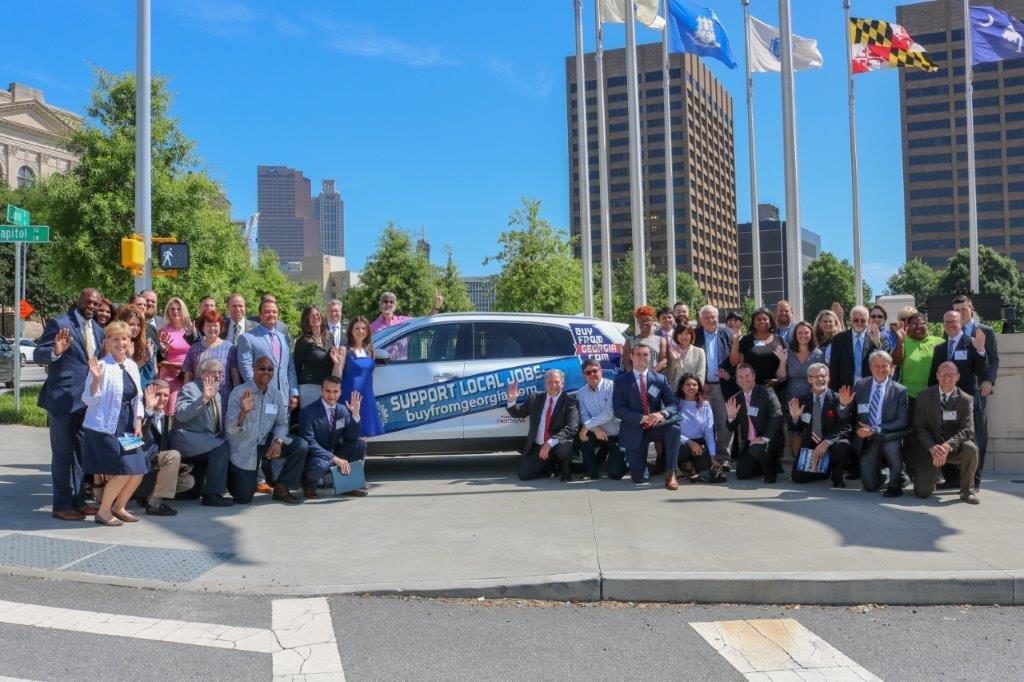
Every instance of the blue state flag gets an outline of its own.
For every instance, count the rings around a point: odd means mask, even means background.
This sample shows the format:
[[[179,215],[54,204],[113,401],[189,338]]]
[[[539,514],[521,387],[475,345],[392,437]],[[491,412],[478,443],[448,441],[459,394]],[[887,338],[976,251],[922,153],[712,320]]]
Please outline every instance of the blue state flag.
[[[736,68],[737,63],[731,52],[727,34],[717,15],[713,9],[695,4],[689,0],[668,0],[667,28],[669,32],[669,51],[675,53],[693,53],[703,57],[718,59],[732,69]]]
[[[974,6],[970,10],[972,33],[972,64],[976,65],[981,63],[1024,58],[1024,23],[1012,16],[994,7]]]

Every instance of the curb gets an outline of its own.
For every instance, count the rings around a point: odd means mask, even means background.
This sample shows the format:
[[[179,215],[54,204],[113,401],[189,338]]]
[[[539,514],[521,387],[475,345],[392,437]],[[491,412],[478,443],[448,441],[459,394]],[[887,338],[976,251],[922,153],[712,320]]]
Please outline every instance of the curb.
[[[841,574],[823,572],[747,573],[666,573],[634,572],[574,573],[501,578],[349,584],[295,585],[202,581],[176,583],[0,565],[1,574],[133,588],[235,594],[322,596],[343,595],[416,596],[428,598],[503,598],[582,602],[613,601],[629,602],[836,605],[882,604],[891,605],[1024,605],[1024,570],[861,572]]]

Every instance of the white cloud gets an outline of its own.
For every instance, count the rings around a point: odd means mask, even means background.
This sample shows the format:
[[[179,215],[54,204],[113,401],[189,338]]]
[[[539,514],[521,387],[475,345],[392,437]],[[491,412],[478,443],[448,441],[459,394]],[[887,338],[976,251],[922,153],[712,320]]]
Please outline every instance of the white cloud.
[[[319,28],[327,37],[326,46],[330,49],[346,54],[369,58],[390,60],[415,67],[446,66],[456,64],[452,60],[444,56],[441,50],[435,46],[414,44],[381,34],[374,27],[341,23],[320,19],[315,20]]]
[[[233,37],[250,31],[256,23],[262,20],[262,14],[239,0],[174,0],[160,4],[190,24],[210,34],[221,37]]]
[[[553,86],[553,79],[549,71],[545,69],[541,69],[532,77],[525,76],[513,63],[493,57],[489,57],[485,61],[486,67],[497,75],[502,76],[513,89],[521,93],[533,96],[544,97],[550,94]]]

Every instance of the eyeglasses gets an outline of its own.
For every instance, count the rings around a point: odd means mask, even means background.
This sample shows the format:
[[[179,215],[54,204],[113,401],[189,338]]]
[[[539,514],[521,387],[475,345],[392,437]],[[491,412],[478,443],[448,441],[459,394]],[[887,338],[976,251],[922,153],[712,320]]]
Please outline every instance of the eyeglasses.
[[[203,372],[203,376],[220,377],[224,375],[224,372],[220,370],[217,371],[210,370]]]
[[[383,304],[389,303],[391,304],[395,304],[397,300],[393,299],[382,299],[381,302]]]
[[[871,320],[872,319],[885,319],[885,315],[872,314],[874,315],[870,315]]]
[[[263,372],[272,372],[274,371],[273,367],[256,367],[255,366],[254,371]]]
[[[585,371],[584,374],[588,375],[601,373],[601,370],[597,368],[590,368]]]

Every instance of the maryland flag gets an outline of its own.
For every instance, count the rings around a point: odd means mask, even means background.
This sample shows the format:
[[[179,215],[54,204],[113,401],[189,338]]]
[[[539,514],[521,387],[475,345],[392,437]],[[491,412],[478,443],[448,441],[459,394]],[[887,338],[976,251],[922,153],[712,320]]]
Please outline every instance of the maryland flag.
[[[926,50],[913,39],[902,25],[872,19],[850,18],[850,24],[852,72],[856,74],[876,70],[892,68],[913,67],[932,72],[937,71],[938,67],[928,56]]]

